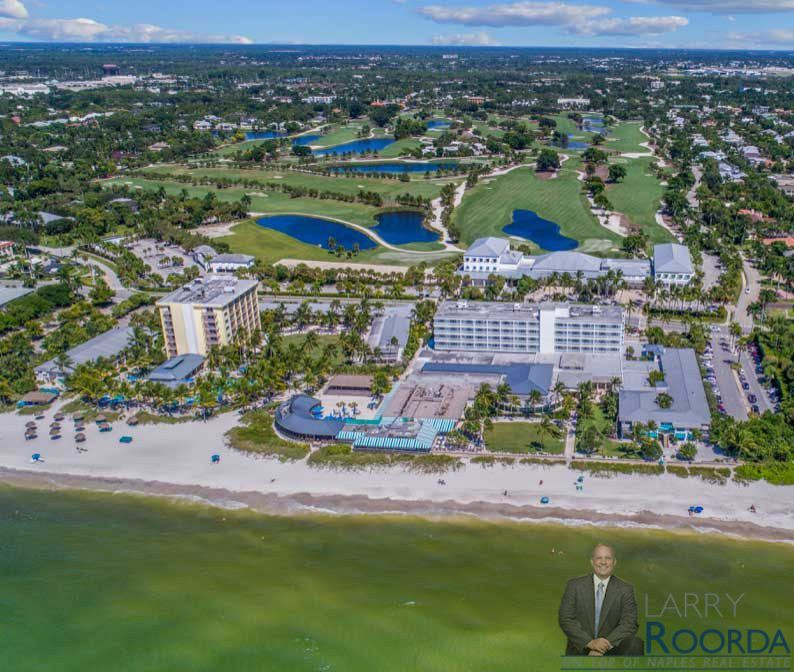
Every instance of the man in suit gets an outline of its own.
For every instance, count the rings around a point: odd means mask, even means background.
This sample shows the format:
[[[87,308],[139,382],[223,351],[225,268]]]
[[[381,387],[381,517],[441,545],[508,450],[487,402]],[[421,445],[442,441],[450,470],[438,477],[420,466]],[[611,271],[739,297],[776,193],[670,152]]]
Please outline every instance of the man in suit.
[[[567,584],[559,609],[559,625],[567,637],[566,655],[578,655],[601,656],[605,655],[642,656],[644,651],[644,642],[634,635],[638,628],[637,608],[633,586],[613,575],[616,562],[614,550],[606,544],[599,544],[593,550],[591,558],[592,574],[570,580]]]

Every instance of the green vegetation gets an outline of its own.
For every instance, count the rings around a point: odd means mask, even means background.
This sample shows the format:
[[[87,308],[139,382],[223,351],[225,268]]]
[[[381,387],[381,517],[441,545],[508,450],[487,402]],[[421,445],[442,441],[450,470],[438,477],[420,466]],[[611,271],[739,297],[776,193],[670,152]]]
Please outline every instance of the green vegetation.
[[[648,139],[640,130],[642,122],[621,122],[611,130],[605,148],[613,150],[620,153],[648,153],[650,150],[640,144],[648,141]]]
[[[515,463],[515,458],[509,457],[498,457],[490,455],[473,456],[470,460],[471,464],[475,464],[479,465],[483,468],[488,468],[496,465],[509,466],[513,466]]]
[[[94,668],[125,672],[186,670],[208,672],[272,669],[306,672],[325,667],[346,672],[406,672],[468,672],[472,670],[523,671],[530,660],[532,672],[558,672],[565,641],[556,621],[556,610],[567,579],[587,572],[590,549],[604,537],[604,529],[464,520],[434,521],[405,516],[312,516],[278,517],[135,496],[23,490],[5,487],[0,488],[0,530],[6,549],[3,601],[7,612],[20,615],[7,621],[3,659],[8,670],[51,669],[68,672],[84,671],[88,655]],[[710,593],[735,592],[735,586],[751,585],[753,599],[744,601],[730,627],[775,630],[789,622],[794,589],[779,573],[794,562],[794,551],[785,544],[740,541],[716,535],[610,529],[607,540],[617,548],[621,573],[658,608],[669,594],[681,595],[695,585],[707,585]],[[671,631],[692,624],[671,614],[664,623]],[[48,595],[46,600],[30,600],[32,584]],[[542,575],[526,571],[530,567],[543,567]]]
[[[332,346],[328,351],[334,353],[328,358],[328,362],[331,367],[335,367],[344,363],[345,357],[341,347],[340,337],[338,335],[326,334],[319,334],[315,333],[311,338],[314,344],[308,351],[305,346],[308,335],[304,334],[293,334],[282,336],[281,341],[284,348],[296,347],[301,352],[308,355],[315,355],[320,351],[324,351],[328,346]]]
[[[591,214],[581,191],[581,184],[574,173],[573,158],[564,164],[556,179],[547,180],[539,179],[531,168],[518,168],[496,178],[483,180],[467,193],[459,207],[455,209],[454,220],[461,233],[461,240],[468,245],[476,238],[491,235],[504,236],[503,227],[511,223],[513,209],[526,209],[535,211],[538,215],[559,224],[562,234],[579,240],[584,249],[604,246],[605,240],[610,246],[618,240],[617,236],[599,225]]]
[[[564,444],[561,438],[552,436],[542,431],[540,423],[516,422],[498,422],[485,432],[485,442],[488,449],[495,452],[524,453],[543,452],[557,454],[563,454]]]
[[[614,210],[625,214],[632,224],[638,226],[652,244],[674,241],[673,235],[656,223],[655,214],[659,208],[664,188],[660,184],[658,179],[650,171],[651,158],[630,159],[625,165],[627,172],[626,177],[620,182],[607,185],[606,194]]]
[[[275,457],[282,461],[287,461],[303,459],[309,452],[309,446],[306,444],[284,440],[277,436],[273,427],[273,416],[265,410],[256,410],[245,414],[242,418],[242,425],[232,428],[227,434],[231,446],[237,450]]]
[[[311,466],[321,468],[328,468],[346,470],[358,470],[382,467],[404,466],[410,470],[428,474],[443,473],[460,469],[463,465],[462,461],[452,456],[444,455],[425,454],[372,452],[354,451],[350,445],[342,444],[322,446],[310,454],[307,463]]]
[[[159,414],[153,413],[146,411],[140,411],[135,413],[135,416],[138,420],[138,424],[142,425],[155,424],[179,424],[189,422],[194,419],[192,416]]]
[[[312,141],[312,146],[328,147],[353,141],[357,139],[361,130],[362,124],[353,123],[335,129]]]
[[[734,480],[741,481],[765,480],[774,485],[794,485],[794,464],[790,463],[766,462],[768,463],[753,463],[741,465],[735,468],[734,473]]]
[[[614,423],[604,416],[603,409],[598,405],[593,405],[592,417],[586,418],[581,416],[577,424],[575,452],[584,452],[584,438],[593,427],[596,432],[596,446],[594,452],[604,456],[615,457],[626,457],[628,444],[609,438],[614,432]]]
[[[644,474],[663,474],[665,469],[664,466],[656,464],[637,464],[621,462],[601,462],[574,460],[570,464],[571,469],[588,472],[595,474],[601,474],[608,475],[613,473]]]

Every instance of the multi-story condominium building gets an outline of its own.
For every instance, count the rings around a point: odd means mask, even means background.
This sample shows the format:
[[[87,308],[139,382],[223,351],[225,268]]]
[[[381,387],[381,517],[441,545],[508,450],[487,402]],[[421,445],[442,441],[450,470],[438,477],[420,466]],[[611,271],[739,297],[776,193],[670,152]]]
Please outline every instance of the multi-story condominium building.
[[[501,238],[488,237],[476,240],[464,254],[463,266],[458,270],[458,274],[466,276],[476,285],[487,284],[489,275],[499,275],[511,282],[525,276],[537,280],[542,280],[553,275],[560,277],[566,274],[573,279],[580,278],[586,281],[607,275],[611,271],[619,274],[628,285],[641,286],[647,278],[651,277],[666,284],[687,284],[694,274],[688,249],[684,246],[676,244],[655,245],[653,259],[602,258],[574,251],[560,251],[536,256],[524,255],[521,251],[511,250],[509,241]]]
[[[621,353],[623,349],[624,314],[621,306],[605,306],[555,303],[517,304],[486,302],[447,301],[440,304],[434,319],[434,341],[436,350],[505,353]]]
[[[206,356],[213,346],[232,344],[240,333],[250,333],[261,326],[256,289],[258,282],[254,280],[241,280],[231,276],[210,276],[199,278],[166,296],[156,303],[160,312],[161,322],[168,357],[190,353]]]

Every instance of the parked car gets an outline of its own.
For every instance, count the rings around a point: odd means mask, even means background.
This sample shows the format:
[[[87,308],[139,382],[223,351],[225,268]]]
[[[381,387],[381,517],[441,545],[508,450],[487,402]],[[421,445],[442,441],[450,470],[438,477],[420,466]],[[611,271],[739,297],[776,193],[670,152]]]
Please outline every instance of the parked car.
[[[743,391],[744,390],[749,390],[750,388],[749,383],[746,382],[746,381],[741,383]]]
[[[752,394],[748,394],[747,396],[748,400],[751,404],[753,404],[757,403],[757,399],[756,395]]]
[[[760,414],[760,410],[758,405],[753,404],[751,407],[752,412],[756,414]]]

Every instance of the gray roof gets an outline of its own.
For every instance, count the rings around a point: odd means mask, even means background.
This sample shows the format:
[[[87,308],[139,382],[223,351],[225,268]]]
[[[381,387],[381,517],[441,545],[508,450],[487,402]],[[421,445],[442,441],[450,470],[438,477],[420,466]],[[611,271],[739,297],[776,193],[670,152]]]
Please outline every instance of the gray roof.
[[[188,379],[202,366],[204,359],[201,355],[189,353],[174,357],[166,361],[151,372],[148,377],[149,380],[162,383],[168,386],[176,386],[184,382]]]
[[[660,244],[654,246],[654,273],[693,273],[692,262],[688,248],[683,245],[672,243]]]
[[[411,321],[410,317],[400,314],[392,313],[384,316],[376,317],[373,324],[369,342],[370,347],[379,347],[383,350],[388,350],[392,348],[391,341],[392,337],[397,337],[398,348],[404,348],[407,343]]]
[[[16,287],[0,287],[0,307],[4,306],[8,303],[14,300],[22,297],[35,291],[33,288],[28,288],[20,286]]]
[[[67,351],[66,355],[72,364],[66,368],[70,370],[79,365],[96,361],[100,358],[113,358],[117,356],[128,347],[135,331],[132,327],[119,327],[107,331]],[[55,359],[51,359],[35,368],[36,372],[58,372],[59,368],[56,364]]]
[[[224,307],[258,285],[258,280],[241,280],[230,275],[210,275],[203,278],[198,278],[160,299],[156,304],[158,306],[172,303],[198,305],[212,307]]]
[[[251,255],[235,253],[224,253],[216,256],[210,260],[210,265],[221,264],[227,264],[231,263],[238,264],[247,264],[252,263],[255,259],[255,257]]]
[[[193,255],[201,255],[205,257],[213,257],[217,255],[217,252],[212,247],[208,245],[202,244],[193,249]]]
[[[312,414],[312,410],[320,405],[320,401],[306,395],[295,395],[289,400],[282,403],[276,411],[275,420],[277,427],[291,434],[308,437],[333,438],[344,428],[345,421],[339,418],[327,419],[317,419]]]
[[[507,251],[509,247],[509,243],[506,239],[494,237],[486,237],[475,240],[465,253],[467,257],[473,256],[478,257],[498,257]]]
[[[664,383],[656,389],[648,387],[644,389],[621,389],[619,396],[619,408],[618,419],[622,422],[639,422],[646,423],[651,420],[659,424],[670,423],[679,428],[692,428],[709,425],[711,417],[696,356],[693,349],[677,349],[667,348],[660,357],[660,367],[665,376]],[[656,402],[656,398],[661,391],[665,391],[674,399],[669,409],[661,409]]]
[[[477,301],[479,302],[459,301],[443,301],[437,306],[436,319],[450,318],[461,319],[504,320],[524,321],[529,320],[539,320],[539,311],[558,311],[557,320],[578,319],[584,321],[613,323],[623,319],[623,308],[619,305],[598,305],[557,302],[528,303],[516,303]]]
[[[525,364],[521,363],[497,365],[491,364],[482,364],[429,362],[422,367],[422,373],[434,373],[495,375],[503,377],[504,382],[510,386],[512,393],[523,396],[528,395],[532,390],[537,390],[544,396],[548,395],[552,385],[553,365],[549,364]]]
[[[563,273],[564,272],[574,275],[580,270],[585,273],[595,273],[601,270],[601,259],[593,256],[578,252],[564,251],[566,252],[554,252],[537,257],[535,262],[532,267],[533,272],[543,271]]]

